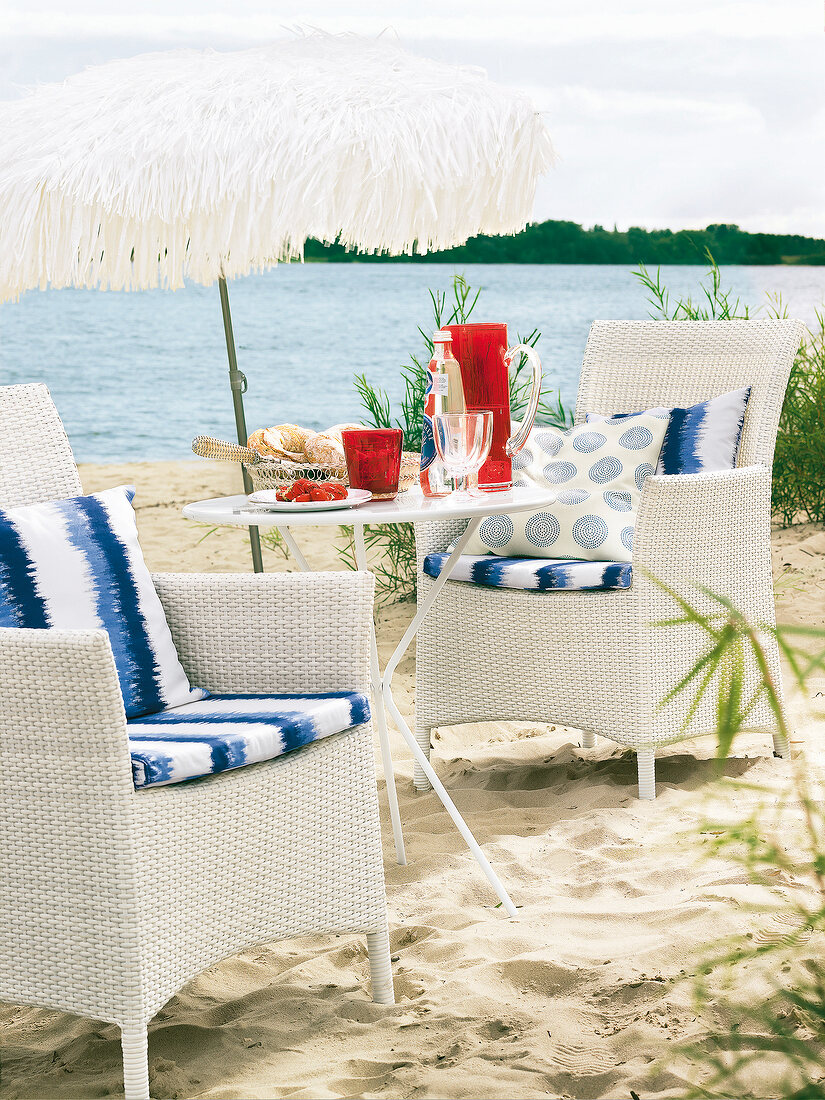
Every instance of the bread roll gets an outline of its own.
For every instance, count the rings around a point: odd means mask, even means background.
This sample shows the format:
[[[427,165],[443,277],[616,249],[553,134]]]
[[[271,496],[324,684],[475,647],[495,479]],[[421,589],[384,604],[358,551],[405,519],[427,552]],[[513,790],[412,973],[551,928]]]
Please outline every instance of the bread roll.
[[[282,424],[269,428],[267,432],[280,433],[282,450],[303,455],[306,440],[315,434],[314,430],[305,428],[292,424]]]
[[[343,430],[358,429],[361,425],[349,423],[343,423],[332,427],[307,439],[304,445],[304,452],[308,461],[318,464],[340,467],[345,466],[345,459],[342,436]]]
[[[306,439],[316,433],[293,424],[283,424],[264,429],[259,429],[250,436],[247,445],[262,455],[276,457],[296,462],[304,462],[304,443]]]
[[[264,440],[264,435],[265,429],[258,429],[251,434],[247,441],[247,446],[262,456],[271,456],[272,452],[267,444]]]

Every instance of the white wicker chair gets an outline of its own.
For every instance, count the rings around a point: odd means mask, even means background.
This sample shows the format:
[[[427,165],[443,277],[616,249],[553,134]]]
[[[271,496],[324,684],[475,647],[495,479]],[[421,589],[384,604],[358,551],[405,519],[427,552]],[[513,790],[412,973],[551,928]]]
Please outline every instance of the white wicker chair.
[[[127,1100],[148,1099],[147,1022],[182,985],[214,962],[255,944],[317,932],[366,932],[375,1001],[393,1003],[384,882],[370,725],[313,744],[271,761],[189,783],[134,792],[123,706],[108,636],[102,631],[0,629],[0,848],[3,874],[0,895],[0,998],[10,1002],[41,1005],[117,1023],[121,1026]],[[373,578],[366,573],[287,575],[162,575],[154,577],[183,664],[193,683],[218,692],[368,691]],[[82,491],[67,439],[45,386],[0,387],[0,506],[68,497]]]
[[[685,476],[651,476],[645,483],[635,530],[631,588],[597,592],[528,592],[448,581],[419,633],[417,644],[416,735],[423,750],[429,752],[431,728],[443,724],[519,719],[562,723],[583,730],[582,746],[592,747],[596,733],[637,750],[640,798],[655,798],[655,747],[714,729],[712,691],[684,731],[688,699],[681,696],[661,710],[657,705],[697,659],[702,641],[698,629],[652,629],[650,624],[675,614],[673,601],[645,575],[645,569],[701,606],[711,607],[691,582],[730,597],[755,620],[773,623],[774,607],[770,550],[771,467],[778,422],[789,372],[801,338],[802,324],[792,320],[758,320],[739,322],[594,322],[586,347],[576,409],[577,423],[589,412],[610,414],[660,406],[685,405],[752,384],[736,471]],[[416,530],[420,597],[435,583],[420,571],[425,554],[444,550],[466,525],[466,521],[421,525]],[[766,704],[750,716],[753,728],[775,730],[771,713]],[[771,672],[780,679],[778,651],[770,644]],[[785,755],[789,748],[774,734],[775,753]],[[416,772],[416,787],[427,789],[426,777]]]

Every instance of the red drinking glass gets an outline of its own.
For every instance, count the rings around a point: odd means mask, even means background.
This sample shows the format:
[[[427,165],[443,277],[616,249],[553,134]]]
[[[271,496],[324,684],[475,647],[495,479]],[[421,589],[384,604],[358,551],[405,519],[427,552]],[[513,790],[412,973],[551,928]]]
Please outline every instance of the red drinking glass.
[[[403,436],[401,429],[364,429],[344,429],[342,436],[350,487],[370,491],[375,499],[384,500],[393,499],[398,492]]]

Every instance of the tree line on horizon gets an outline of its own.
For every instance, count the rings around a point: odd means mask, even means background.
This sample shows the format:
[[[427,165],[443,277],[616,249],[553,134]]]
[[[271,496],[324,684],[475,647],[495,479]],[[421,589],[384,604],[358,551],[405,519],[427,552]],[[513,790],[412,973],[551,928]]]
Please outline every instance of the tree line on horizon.
[[[599,225],[587,228],[571,221],[548,220],[528,225],[522,233],[506,236],[477,235],[461,246],[424,255],[396,256],[362,254],[338,244],[327,245],[313,239],[306,241],[305,258],[309,261],[344,262],[407,262],[605,264],[637,265],[680,264],[705,264],[709,252],[719,265],[761,265],[792,264],[825,265],[825,240],[793,234],[750,233],[733,224],[718,224],[695,230],[607,229]]]

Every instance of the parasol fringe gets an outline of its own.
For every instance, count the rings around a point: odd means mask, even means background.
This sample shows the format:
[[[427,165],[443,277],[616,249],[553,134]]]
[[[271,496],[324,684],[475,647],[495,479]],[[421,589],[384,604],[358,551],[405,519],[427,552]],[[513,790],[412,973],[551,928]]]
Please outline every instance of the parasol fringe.
[[[60,84],[43,85],[22,99],[0,103],[0,301],[44,285],[111,289],[180,288],[187,278],[203,284],[260,271],[279,262],[301,257],[308,236],[363,251],[400,254],[451,247],[480,232],[506,234],[523,230],[531,213],[537,179],[552,163],[553,151],[545,125],[526,97],[488,81],[482,72],[437,63],[409,54],[387,40],[313,33],[239,53],[182,50],[144,55],[91,68]]]

